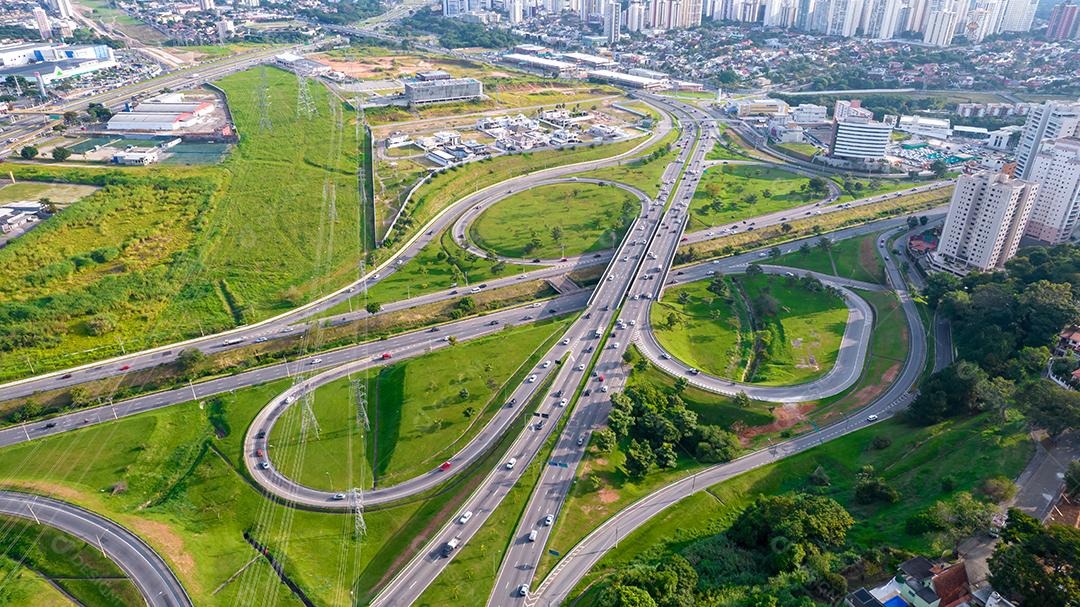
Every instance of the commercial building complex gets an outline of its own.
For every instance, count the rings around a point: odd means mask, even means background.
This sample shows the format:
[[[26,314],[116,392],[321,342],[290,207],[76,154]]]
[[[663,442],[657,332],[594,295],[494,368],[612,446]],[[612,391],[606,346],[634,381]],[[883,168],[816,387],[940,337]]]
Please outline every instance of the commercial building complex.
[[[931,269],[962,275],[974,270],[991,271],[1003,268],[1005,262],[1013,256],[1025,231],[1038,186],[1031,182],[1011,177],[1004,173],[987,171],[973,175],[962,175],[957,182],[937,250],[929,255]]]
[[[889,124],[875,121],[864,116],[849,116],[848,118],[836,121],[834,125],[833,140],[830,150],[830,157],[852,160],[877,160],[885,157],[886,150],[891,138],[892,128]]]
[[[116,113],[108,122],[107,129],[118,131],[171,132],[190,126],[201,117],[210,114],[214,108],[213,104],[205,101],[185,102],[179,94],[163,96],[143,102],[129,110]]]
[[[46,43],[19,43],[0,45],[0,79],[10,76],[16,76],[32,80],[39,78],[43,84],[49,84],[55,81],[77,76],[117,66],[113,49],[104,45],[66,45]]]
[[[426,79],[418,78],[404,82],[405,98],[410,105],[475,99],[483,97],[483,85],[479,80],[472,78],[448,78]]]

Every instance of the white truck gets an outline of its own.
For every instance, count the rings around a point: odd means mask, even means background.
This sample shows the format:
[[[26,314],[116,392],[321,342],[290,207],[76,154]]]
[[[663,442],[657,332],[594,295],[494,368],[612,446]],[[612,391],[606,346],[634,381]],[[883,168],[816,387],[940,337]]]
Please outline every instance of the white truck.
[[[455,549],[461,544],[461,537],[457,536],[452,539],[445,544],[442,548],[442,556],[446,557],[450,556]]]

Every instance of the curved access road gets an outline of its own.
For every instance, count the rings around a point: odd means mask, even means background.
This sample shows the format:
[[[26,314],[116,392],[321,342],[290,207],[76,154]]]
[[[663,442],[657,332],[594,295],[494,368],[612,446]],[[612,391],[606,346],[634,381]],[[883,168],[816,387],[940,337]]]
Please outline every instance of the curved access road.
[[[848,309],[848,317],[834,365],[824,376],[810,382],[781,386],[769,386],[732,381],[711,375],[701,371],[693,372],[693,368],[670,354],[657,340],[652,324],[648,322],[635,333],[633,340],[645,357],[656,366],[675,377],[685,377],[691,385],[710,392],[733,396],[741,392],[756,400],[787,403],[812,401],[838,394],[857,382],[864,366],[873,326],[873,311],[868,303],[844,285],[853,282],[819,274],[814,276],[826,285],[837,289]],[[771,273],[805,273],[799,269],[770,266],[766,270]],[[879,290],[881,285],[870,285]]]
[[[744,456],[730,462],[717,465],[668,485],[635,502],[606,521],[570,550],[525,600],[526,606],[563,604],[575,587],[604,555],[623,539],[668,507],[697,492],[746,472],[804,451],[864,427],[871,422],[868,418],[874,415],[879,419],[887,418],[908,405],[913,398],[915,385],[922,371],[927,353],[926,335],[919,315],[901,272],[886,247],[887,240],[902,228],[897,228],[878,237],[877,247],[885,260],[887,277],[891,287],[899,297],[906,320],[910,347],[901,373],[885,392],[857,414],[853,414],[834,424]]]
[[[393,254],[358,280],[336,291],[302,306],[268,319],[212,335],[161,346],[63,370],[53,371],[0,385],[0,401],[28,396],[38,392],[62,388],[93,380],[116,376],[174,361],[183,349],[195,347],[206,352],[215,352],[235,347],[243,341],[262,338],[271,339],[291,331],[291,325],[332,308],[390,275],[449,227],[459,213],[493,196],[499,196],[536,182],[623,163],[665,136],[674,128],[674,122],[668,114],[661,112],[662,117],[653,133],[632,149],[613,156],[543,169],[507,180],[467,193],[434,216]]]
[[[136,535],[111,520],[74,505],[47,497],[11,491],[0,491],[0,514],[27,519],[58,529],[101,549],[132,581],[150,607],[187,607],[193,604],[182,585],[161,557],[147,544]]]
[[[496,204],[520,192],[535,188],[566,183],[579,183],[617,187],[637,197],[641,205],[642,214],[648,214],[650,205],[661,206],[659,202],[651,199],[649,195],[634,187],[617,181],[582,177],[565,177],[528,183],[526,187],[507,191],[497,196],[492,196],[461,214],[453,225],[452,234],[458,244],[475,255],[486,258],[488,252],[476,245],[469,236],[469,228],[484,212]],[[611,250],[602,252],[593,252],[553,259],[525,259],[499,255],[495,255],[499,260],[520,265],[536,265],[545,266],[562,263],[581,264],[599,263],[611,258]]]

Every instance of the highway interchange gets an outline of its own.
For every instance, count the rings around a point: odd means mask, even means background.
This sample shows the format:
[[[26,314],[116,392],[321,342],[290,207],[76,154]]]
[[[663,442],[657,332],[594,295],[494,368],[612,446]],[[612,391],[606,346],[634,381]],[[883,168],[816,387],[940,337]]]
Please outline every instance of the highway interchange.
[[[542,523],[546,515],[558,516],[591,431],[603,423],[609,406],[609,391],[618,391],[626,380],[621,353],[633,342],[657,364],[678,375],[689,369],[662,353],[648,329],[648,308],[666,285],[707,278],[711,273],[737,271],[756,259],[756,252],[683,269],[669,280],[668,273],[680,242],[696,242],[714,237],[710,230],[686,235],[689,202],[707,163],[705,156],[715,142],[714,119],[698,108],[659,98],[648,100],[666,111],[664,121],[644,143],[617,157],[545,170],[491,186],[460,199],[437,216],[379,268],[346,287],[311,304],[256,325],[0,386],[0,401],[162,364],[175,358],[182,348],[222,349],[239,339],[274,338],[289,329],[306,330],[303,320],[330,309],[395,271],[447,228],[468,247],[467,224],[489,206],[518,190],[577,179],[572,174],[624,161],[661,138],[673,126],[667,113],[680,117],[679,157],[666,168],[656,200],[634,190],[644,208],[613,256],[541,261],[528,278],[553,278],[581,266],[607,262],[603,277],[593,292],[574,292],[540,303],[540,309],[524,306],[444,325],[441,331],[419,330],[371,343],[314,354],[288,364],[279,364],[0,431],[0,447],[268,381],[316,373],[274,398],[247,429],[245,466],[265,490],[296,506],[346,510],[349,505],[333,494],[301,486],[255,458],[276,418],[307,390],[362,369],[445,347],[447,334],[463,341],[494,333],[504,326],[585,309],[545,359],[563,361],[538,381],[522,383],[513,394],[519,407],[536,397],[548,423],[530,425],[515,438],[507,453],[517,464],[494,468],[461,508],[473,513],[465,524],[448,521],[379,594],[373,605],[407,605],[414,601],[451,560],[440,556],[442,546],[455,537],[466,545],[559,426],[558,419],[566,410],[571,412],[551,454],[556,466],[545,466],[514,540],[505,556],[489,604],[549,603],[563,599],[620,532],[624,535],[690,492],[866,425],[854,417],[814,433],[710,469],[658,491],[620,513],[579,544],[527,598],[517,591],[530,585],[551,527]],[[781,401],[807,400],[842,391],[859,377],[873,318],[868,306],[848,287],[870,288],[831,277],[819,277],[842,290],[851,310],[838,365],[816,384],[785,388],[788,393],[750,395]],[[485,455],[519,415],[516,407],[505,407],[452,459],[450,471],[435,470],[400,484],[365,492],[364,504],[388,503],[432,488]],[[906,403],[925,356],[925,336],[899,270],[882,244],[890,283],[901,299],[912,337],[911,353],[898,380],[864,412],[885,416]],[[692,379],[704,388],[724,393],[759,389],[698,375]],[[448,290],[383,306],[388,310],[459,296]],[[781,223],[799,211],[813,213],[818,204],[754,219],[759,226]],[[867,233],[904,221],[893,220],[838,232],[834,237]],[[489,288],[524,279],[512,277],[490,282]],[[589,370],[606,377],[604,383],[589,377]],[[534,528],[539,532],[534,543],[525,539]],[[18,508],[18,493],[6,497]],[[736,224],[728,232],[748,228]],[[136,576],[153,575],[134,569]]]

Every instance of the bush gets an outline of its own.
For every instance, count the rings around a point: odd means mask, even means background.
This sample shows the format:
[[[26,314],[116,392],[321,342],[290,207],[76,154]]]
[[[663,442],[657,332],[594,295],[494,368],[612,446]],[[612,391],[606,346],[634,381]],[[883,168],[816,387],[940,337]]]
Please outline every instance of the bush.
[[[881,450],[888,448],[891,444],[891,439],[886,436],[879,435],[873,438],[871,444],[874,449]]]
[[[1012,499],[1017,494],[1017,487],[1015,483],[1006,477],[1000,476],[987,479],[981,484],[980,491],[982,494],[996,503],[1001,503]]]

